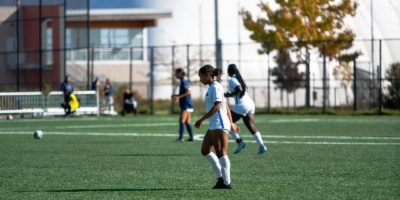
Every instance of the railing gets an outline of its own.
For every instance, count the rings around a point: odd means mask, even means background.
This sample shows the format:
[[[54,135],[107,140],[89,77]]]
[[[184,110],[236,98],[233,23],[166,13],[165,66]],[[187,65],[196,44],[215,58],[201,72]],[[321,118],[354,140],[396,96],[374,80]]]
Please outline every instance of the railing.
[[[62,115],[65,113],[61,105],[64,101],[63,94],[61,91],[52,91],[45,97],[42,92],[4,92],[0,93],[0,114],[23,114],[27,113],[32,114],[38,116],[45,116]],[[99,97],[98,92],[94,91],[77,91],[73,93],[77,96],[79,101],[80,105],[76,112],[77,115],[87,114],[100,116],[100,108]]]

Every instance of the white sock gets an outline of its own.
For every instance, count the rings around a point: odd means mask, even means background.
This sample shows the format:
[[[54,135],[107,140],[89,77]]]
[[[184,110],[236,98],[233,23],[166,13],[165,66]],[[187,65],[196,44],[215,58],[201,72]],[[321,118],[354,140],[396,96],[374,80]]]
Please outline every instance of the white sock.
[[[230,134],[235,140],[240,139],[240,136],[238,134],[231,130],[229,133],[230,133]]]
[[[263,146],[264,144],[261,137],[260,132],[255,132],[257,133],[253,134],[254,139],[256,140],[259,146]]]
[[[219,161],[221,165],[222,177],[223,175],[224,183],[225,185],[229,185],[231,183],[230,176],[230,161],[227,155],[224,156],[219,159]]]
[[[217,174],[218,177],[222,177],[221,166],[216,155],[212,152],[211,153],[205,156],[207,158],[216,174]]]

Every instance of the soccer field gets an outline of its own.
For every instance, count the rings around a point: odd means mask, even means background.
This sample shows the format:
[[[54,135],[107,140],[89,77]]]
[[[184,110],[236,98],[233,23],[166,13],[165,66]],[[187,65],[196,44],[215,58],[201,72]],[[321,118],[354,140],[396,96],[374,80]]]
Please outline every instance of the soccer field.
[[[209,124],[204,124],[200,130],[194,129],[197,140],[193,142],[175,143],[178,133],[178,116],[157,116],[85,118],[20,119],[11,121],[0,120],[0,199],[400,199],[400,116],[300,116],[256,115],[256,124],[268,148],[267,152],[262,155],[257,155],[258,146],[242,122],[237,123],[241,128],[241,136],[248,144],[247,148],[237,155],[232,154],[237,145],[233,141],[229,144],[228,153],[231,163],[231,175],[233,190],[211,190],[216,181],[216,176],[207,160],[200,154],[201,140]],[[39,140],[33,139],[33,132],[36,128],[44,131],[44,137]],[[191,119],[193,124],[200,116],[195,116]],[[189,136],[185,133],[185,139]]]

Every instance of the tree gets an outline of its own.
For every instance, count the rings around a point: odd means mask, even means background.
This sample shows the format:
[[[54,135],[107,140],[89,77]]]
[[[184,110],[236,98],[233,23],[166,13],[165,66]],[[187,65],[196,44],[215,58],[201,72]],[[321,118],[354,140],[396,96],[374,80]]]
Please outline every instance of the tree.
[[[339,63],[339,65],[334,68],[333,72],[333,76],[338,79],[340,79],[340,85],[345,88],[346,104],[347,105],[349,104],[348,93],[348,89],[351,85],[352,83],[352,79],[355,79],[353,69],[350,65],[351,60],[352,61],[361,55],[361,52],[356,52],[354,53],[341,55],[338,59]]]
[[[388,108],[396,109],[400,109],[400,63],[392,63],[390,67],[387,72],[387,77],[391,84],[388,89],[388,93],[385,97],[385,106]]]
[[[268,3],[261,1],[258,5],[262,12],[267,15],[254,20],[250,12],[243,9],[241,12],[245,27],[252,33],[250,37],[253,41],[261,42],[262,52],[269,52],[274,50],[285,49],[292,51],[296,54],[298,61],[302,62],[306,67],[306,106],[310,107],[310,65],[310,51],[315,48],[320,52],[320,55],[324,55],[331,59],[337,59],[340,55],[342,51],[350,48],[355,35],[352,30],[344,27],[344,18],[349,15],[354,17],[357,7],[357,3],[352,0],[343,0],[339,2],[335,0],[274,0],[280,8],[273,10]]]
[[[301,86],[301,83],[304,77],[304,73],[299,73],[298,68],[298,64],[294,62],[291,60],[289,52],[285,49],[280,49],[277,56],[275,58],[276,62],[278,66],[273,69],[272,68],[271,74],[277,78],[273,81],[279,88],[280,88],[286,91],[287,95],[289,93],[295,92],[294,91]]]

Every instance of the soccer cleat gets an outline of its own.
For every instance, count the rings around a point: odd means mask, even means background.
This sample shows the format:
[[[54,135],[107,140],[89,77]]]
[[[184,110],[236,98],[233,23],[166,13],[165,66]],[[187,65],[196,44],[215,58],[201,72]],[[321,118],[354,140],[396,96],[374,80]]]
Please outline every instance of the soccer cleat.
[[[234,154],[237,154],[238,153],[247,146],[245,142],[243,141],[239,143],[237,148],[234,152]]]
[[[193,142],[195,140],[192,138],[190,138],[186,141]]]
[[[219,178],[218,179],[216,185],[212,188],[214,189],[223,189],[223,188],[225,185],[222,177],[221,177]]]
[[[224,188],[221,189],[232,189],[232,184],[231,183],[227,185],[224,184]]]
[[[184,142],[184,139],[179,139],[179,138],[174,141],[176,142]]]
[[[260,155],[264,153],[266,150],[267,152],[267,147],[264,145],[260,146],[259,149],[258,154]]]

